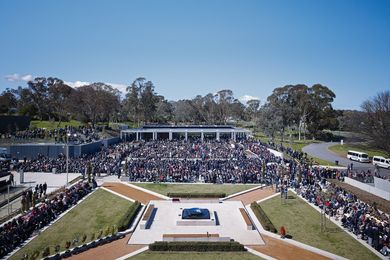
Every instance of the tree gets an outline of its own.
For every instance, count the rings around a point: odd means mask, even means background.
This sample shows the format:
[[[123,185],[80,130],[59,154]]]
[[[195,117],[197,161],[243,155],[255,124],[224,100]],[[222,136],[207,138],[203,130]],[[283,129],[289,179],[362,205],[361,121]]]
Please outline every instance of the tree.
[[[364,117],[363,132],[370,136],[376,146],[385,150],[390,157],[390,95],[390,91],[385,91],[379,93],[374,97],[363,102],[361,106],[362,110],[368,115]]]
[[[249,116],[250,119],[254,121],[256,121],[257,117],[259,116],[259,112],[261,103],[260,100],[256,99],[252,99],[248,101],[247,100],[247,105],[245,110]]]
[[[7,88],[0,96],[0,113],[6,114],[10,114],[16,111],[17,107],[17,99],[15,95],[11,90]]]
[[[126,111],[130,118],[139,125],[141,121],[149,122],[155,119],[157,110],[157,104],[160,100],[157,95],[154,91],[154,86],[152,82],[147,80],[143,77],[139,77],[126,89],[127,93],[126,95],[125,106]]]
[[[60,125],[61,121],[65,119],[68,120],[67,115],[69,111],[69,107],[70,99],[71,95],[74,90],[69,86],[65,84],[62,80],[55,78],[48,78],[48,96],[50,107],[59,121],[58,126]]]
[[[80,87],[72,93],[71,97],[72,105],[72,110],[75,115],[78,115],[79,119],[86,122],[91,122],[94,126],[98,121],[103,122],[109,122],[111,116],[119,111],[120,105],[119,91],[111,86],[104,83],[92,83],[92,84]]]
[[[37,109],[38,115],[40,120],[42,120],[48,117],[49,108],[48,95],[48,90],[47,79],[44,77],[38,77],[33,80],[27,83],[29,88],[31,92],[31,100],[34,105]]]

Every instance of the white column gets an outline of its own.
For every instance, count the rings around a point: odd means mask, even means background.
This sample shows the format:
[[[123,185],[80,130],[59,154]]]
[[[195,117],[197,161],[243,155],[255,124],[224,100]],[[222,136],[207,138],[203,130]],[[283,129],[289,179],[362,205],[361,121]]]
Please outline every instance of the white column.
[[[237,133],[233,132],[233,140],[236,141],[236,134]]]
[[[156,140],[157,138],[157,133],[155,132],[153,132],[153,140]]]
[[[185,135],[185,141],[188,141],[188,132],[186,130]]]
[[[234,132],[231,132],[231,139],[234,140]]]
[[[136,135],[136,141],[139,141],[139,132],[137,130]]]
[[[172,135],[173,135],[171,131],[169,133],[169,140],[172,140]]]
[[[218,132],[216,132],[216,140],[219,141],[220,141],[220,133]]]
[[[203,143],[204,139],[204,134],[202,130],[201,135],[201,140]]]

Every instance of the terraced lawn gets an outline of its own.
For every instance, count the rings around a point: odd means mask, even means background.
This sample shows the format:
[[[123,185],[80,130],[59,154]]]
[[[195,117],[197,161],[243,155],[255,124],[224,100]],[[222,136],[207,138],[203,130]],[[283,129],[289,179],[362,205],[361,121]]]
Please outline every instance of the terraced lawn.
[[[289,193],[289,199],[284,203],[279,196],[270,199],[260,203],[261,206],[278,231],[282,225],[285,227],[287,234],[291,235],[293,239],[301,242],[330,252],[350,259],[379,259],[376,255],[366,248],[340,228],[329,220],[326,223],[327,231],[321,232],[321,228],[320,213],[314,209],[304,201],[293,193]]]
[[[24,247],[11,257],[11,259],[21,259],[24,254],[32,256],[35,251],[42,252],[46,247],[50,246],[50,253],[54,255],[54,249],[56,245],[60,245],[60,251],[65,250],[65,241],[72,241],[77,237],[80,241],[84,234],[87,235],[86,241],[91,241],[92,235],[96,238],[101,231],[105,232],[110,227],[117,226],[120,220],[132,203],[131,202],[104,190],[99,189],[78,205],[50,227],[40,234]]]

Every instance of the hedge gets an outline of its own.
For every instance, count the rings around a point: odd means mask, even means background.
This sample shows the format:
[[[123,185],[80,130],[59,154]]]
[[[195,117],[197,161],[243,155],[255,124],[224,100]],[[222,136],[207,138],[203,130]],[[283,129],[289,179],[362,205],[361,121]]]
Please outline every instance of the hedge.
[[[258,219],[265,230],[275,233],[277,233],[277,231],[276,229],[260,205],[255,202],[253,202],[250,206],[253,211]]]
[[[118,224],[118,231],[122,231],[126,230],[133,221],[137,214],[141,206],[140,202],[136,201],[128,208],[128,209],[124,215],[120,220]]]
[[[226,193],[186,193],[172,192],[167,194],[168,197],[172,197],[189,198],[222,198],[226,197]]]
[[[154,251],[194,251],[198,252],[215,251],[246,251],[245,247],[241,244],[235,241],[223,242],[225,241],[219,242],[208,242],[198,241],[194,242],[186,241],[178,241],[170,242],[162,241],[158,241],[149,245],[149,250]]]

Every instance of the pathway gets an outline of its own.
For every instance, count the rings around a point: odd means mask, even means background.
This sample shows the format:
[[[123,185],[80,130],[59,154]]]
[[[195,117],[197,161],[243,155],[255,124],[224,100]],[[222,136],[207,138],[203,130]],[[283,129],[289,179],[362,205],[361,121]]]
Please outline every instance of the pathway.
[[[123,238],[115,241],[95,248],[84,252],[80,254],[70,257],[70,259],[75,260],[88,260],[86,259],[103,260],[116,259],[123,256],[131,253],[148,245],[128,245],[127,242],[130,239],[131,235],[130,233]]]
[[[297,259],[304,260],[325,259],[330,259],[321,255],[305,249],[296,246],[280,240],[270,237],[266,235],[262,234],[262,237],[266,245],[251,246],[247,246],[250,248],[264,254],[280,260],[285,259]]]
[[[255,201],[258,201],[265,198],[270,196],[274,194],[275,193],[271,186],[267,186],[269,187],[260,188],[249,192],[247,192],[230,198],[226,200],[229,201],[243,201],[241,202],[245,205],[247,205]]]
[[[128,186],[128,185],[117,182],[110,182],[108,183],[104,183],[102,186],[107,189],[111,190],[122,195],[134,200],[136,200],[144,204],[146,204],[151,200],[162,200],[162,198],[138,189]]]

